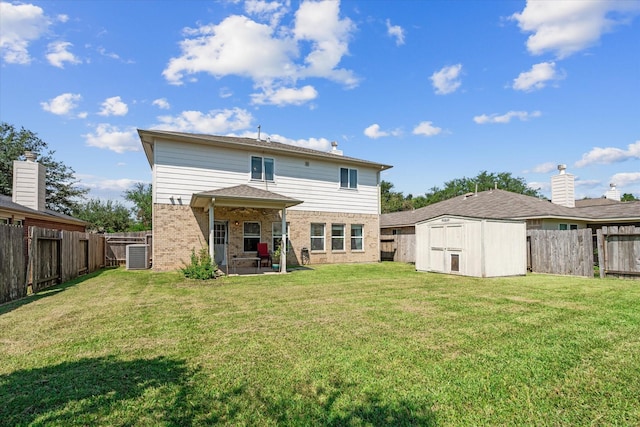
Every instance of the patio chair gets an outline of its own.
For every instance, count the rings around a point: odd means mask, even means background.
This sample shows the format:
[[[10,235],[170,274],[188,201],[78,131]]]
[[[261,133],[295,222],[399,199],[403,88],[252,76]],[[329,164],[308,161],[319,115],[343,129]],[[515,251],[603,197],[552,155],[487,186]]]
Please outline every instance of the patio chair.
[[[270,252],[269,252],[267,243],[258,243],[257,248],[258,255],[257,253],[257,255],[260,259],[259,263],[261,267],[265,261],[267,262],[266,266],[271,266],[272,262],[272,258]]]

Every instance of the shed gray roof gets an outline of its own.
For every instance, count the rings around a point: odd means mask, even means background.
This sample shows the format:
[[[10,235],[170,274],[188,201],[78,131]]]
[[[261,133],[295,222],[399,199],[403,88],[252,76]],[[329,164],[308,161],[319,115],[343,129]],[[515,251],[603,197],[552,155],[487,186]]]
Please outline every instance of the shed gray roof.
[[[190,204],[193,207],[205,207],[213,199],[217,205],[230,206],[263,207],[288,207],[297,205],[303,203],[303,201],[282,195],[269,191],[245,185],[236,186],[213,190],[193,194]]]
[[[69,223],[74,223],[80,225],[86,225],[87,222],[71,216],[55,211],[48,209],[44,211],[35,210],[12,201],[12,196],[0,195],[0,209],[10,210],[24,214],[25,216],[43,218],[53,221],[59,221]]]
[[[221,146],[246,150],[254,150],[259,149],[265,152],[278,153],[278,152],[296,156],[316,158],[347,163],[357,164],[381,170],[386,170],[393,166],[336,154],[273,141],[259,140],[251,138],[188,133],[156,130],[147,130],[137,129],[150,165],[153,165],[153,150],[152,146],[156,138],[162,139],[166,139],[217,146]]]
[[[640,202],[629,202],[600,206],[593,206],[578,208],[571,208],[558,205],[542,199],[502,190],[490,190],[456,197],[415,210],[382,214],[380,218],[381,228],[390,227],[413,226],[418,222],[444,215],[454,215],[480,218],[501,219],[537,219],[552,218],[583,221],[614,220],[640,220]]]

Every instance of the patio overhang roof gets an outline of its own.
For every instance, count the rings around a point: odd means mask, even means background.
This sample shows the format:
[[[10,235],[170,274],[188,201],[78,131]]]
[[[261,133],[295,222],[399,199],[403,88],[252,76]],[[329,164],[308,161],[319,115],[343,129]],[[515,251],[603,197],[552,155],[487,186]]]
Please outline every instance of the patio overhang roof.
[[[273,209],[282,209],[301,204],[303,201],[285,196],[269,191],[260,189],[246,185],[236,186],[202,192],[193,194],[189,205],[194,208],[201,208],[207,210],[213,201],[216,206],[223,207],[243,207]]]

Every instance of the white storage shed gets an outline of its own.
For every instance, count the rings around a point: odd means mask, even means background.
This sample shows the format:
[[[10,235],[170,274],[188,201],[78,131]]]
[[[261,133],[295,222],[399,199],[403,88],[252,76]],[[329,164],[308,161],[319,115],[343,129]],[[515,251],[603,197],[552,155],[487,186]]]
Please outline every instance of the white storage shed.
[[[479,277],[491,277],[525,275],[527,270],[526,237],[526,222],[506,219],[491,219],[444,215],[416,223],[416,270]]]

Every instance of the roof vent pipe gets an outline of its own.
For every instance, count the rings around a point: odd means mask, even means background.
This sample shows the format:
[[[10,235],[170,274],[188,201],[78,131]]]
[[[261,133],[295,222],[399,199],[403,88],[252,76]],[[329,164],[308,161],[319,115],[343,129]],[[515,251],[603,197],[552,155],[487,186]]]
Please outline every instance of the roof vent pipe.
[[[257,126],[258,132],[257,141],[260,141],[261,139],[261,125],[259,125]]]

